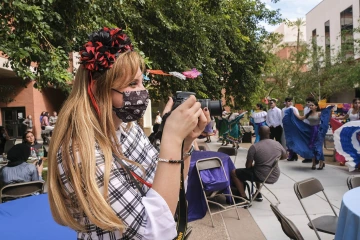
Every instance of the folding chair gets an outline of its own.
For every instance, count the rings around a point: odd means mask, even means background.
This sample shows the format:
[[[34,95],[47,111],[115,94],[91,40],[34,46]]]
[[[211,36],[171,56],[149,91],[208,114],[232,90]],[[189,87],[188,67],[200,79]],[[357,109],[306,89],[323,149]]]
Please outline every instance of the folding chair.
[[[234,163],[235,165],[237,154],[238,149],[230,147],[220,147],[217,152],[221,152],[226,154],[230,156],[235,156]]]
[[[349,190],[354,189],[352,188],[360,187],[360,176],[359,176],[352,175],[347,178],[347,183]]]
[[[314,230],[318,238],[321,239],[318,233],[318,231],[330,234],[335,235],[336,230],[337,226],[338,216],[324,191],[323,187],[319,180],[315,178],[309,178],[294,184],[294,190],[307,216],[310,222],[308,224],[309,227]],[[335,216],[323,216],[316,218],[312,220],[309,215],[304,206],[301,199],[306,198],[319,192],[322,191],[333,212]]]
[[[278,208],[278,207],[272,204],[270,204],[270,206],[273,212],[277,218],[281,225],[283,231],[290,239],[299,240],[304,240],[304,239],[300,232],[294,223],[289,219],[282,214]]]
[[[44,181],[30,181],[32,182],[17,183],[13,184],[9,184],[3,187],[0,191],[0,203],[18,198],[20,198],[33,195],[33,194],[38,193],[42,194],[44,189]]]
[[[213,216],[214,214],[218,214],[235,208],[239,221],[240,219],[239,213],[238,211],[237,206],[246,207],[249,202],[244,198],[233,195],[230,186],[230,182],[226,175],[226,173],[221,160],[217,157],[211,158],[201,159],[196,162],[197,171],[200,181],[204,196],[211,219],[213,228],[214,227]],[[210,199],[215,198],[219,196],[226,196],[231,197],[233,204],[226,206],[212,200]],[[222,209],[213,213],[210,208],[209,203],[216,205]],[[243,200],[243,202],[235,204],[235,198]],[[228,188],[229,194],[221,193]]]
[[[250,208],[253,201],[254,201],[257,196],[261,191],[262,187],[264,187],[276,198],[277,202],[277,204],[280,204],[280,202],[276,195],[268,188],[265,184],[267,180],[277,166],[280,159],[281,158],[277,158],[272,165],[270,170],[268,174],[264,180],[264,181],[260,183],[260,187],[259,188],[253,196],[249,196],[250,200],[251,200],[251,204],[249,206]],[[253,194],[254,184],[254,182],[251,182],[251,195]],[[271,202],[265,195],[261,195],[264,196],[271,204]]]

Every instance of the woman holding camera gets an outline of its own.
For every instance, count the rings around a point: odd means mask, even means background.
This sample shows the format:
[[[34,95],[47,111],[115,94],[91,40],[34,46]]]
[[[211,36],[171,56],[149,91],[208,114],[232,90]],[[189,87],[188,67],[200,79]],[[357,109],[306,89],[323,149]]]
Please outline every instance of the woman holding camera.
[[[143,59],[134,50],[130,40],[121,29],[112,29],[104,28],[90,35],[89,40],[80,51],[82,67],[78,69],[71,94],[63,107],[54,131],[49,152],[49,197],[52,213],[58,223],[71,227],[77,231],[77,239],[172,239],[177,236],[174,215],[179,197],[181,160],[185,162],[184,177],[188,172],[192,143],[203,130],[210,119],[209,111],[201,108],[195,97],[191,96],[171,113],[166,120],[159,153],[155,150],[142,130],[136,123],[146,110],[149,94],[142,84],[144,67]],[[172,110],[173,102],[170,97],[164,112]],[[145,193],[144,197],[136,188],[139,183]],[[183,150],[185,157],[181,159]]]

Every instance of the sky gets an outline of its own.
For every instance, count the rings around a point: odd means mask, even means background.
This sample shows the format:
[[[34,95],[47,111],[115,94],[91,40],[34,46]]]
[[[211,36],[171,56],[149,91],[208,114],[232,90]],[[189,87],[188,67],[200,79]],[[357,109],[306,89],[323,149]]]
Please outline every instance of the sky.
[[[260,0],[265,3],[266,3],[267,8],[271,9],[272,10],[280,9],[280,14],[281,12],[282,17],[291,20],[295,20],[298,18],[303,18],[305,19],[307,13],[312,9],[319,3],[323,0],[281,0],[276,3],[274,3],[270,0]],[[265,23],[262,24],[265,26],[266,30],[271,31],[275,30],[278,26],[271,26]]]

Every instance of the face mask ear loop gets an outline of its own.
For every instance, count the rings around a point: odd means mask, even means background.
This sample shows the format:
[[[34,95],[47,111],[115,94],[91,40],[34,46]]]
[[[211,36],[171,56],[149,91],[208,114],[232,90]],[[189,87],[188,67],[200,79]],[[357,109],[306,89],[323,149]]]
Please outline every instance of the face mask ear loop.
[[[95,82],[92,78],[92,75],[91,71],[88,71],[89,75],[88,78],[89,76],[89,81],[87,91],[90,98],[92,104],[100,119],[100,115],[101,116],[99,107],[97,103],[94,95],[92,91],[92,88]]]

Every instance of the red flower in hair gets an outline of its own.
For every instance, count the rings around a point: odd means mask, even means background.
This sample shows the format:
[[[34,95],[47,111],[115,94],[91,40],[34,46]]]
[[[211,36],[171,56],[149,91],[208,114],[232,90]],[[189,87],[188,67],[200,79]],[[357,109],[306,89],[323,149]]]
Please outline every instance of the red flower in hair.
[[[84,46],[80,48],[80,62],[84,67],[90,71],[102,72],[112,67],[114,62],[116,58],[119,54],[133,49],[130,39],[122,30],[121,28],[117,28],[111,29],[106,27],[96,32],[92,33],[89,37],[89,41]]]

